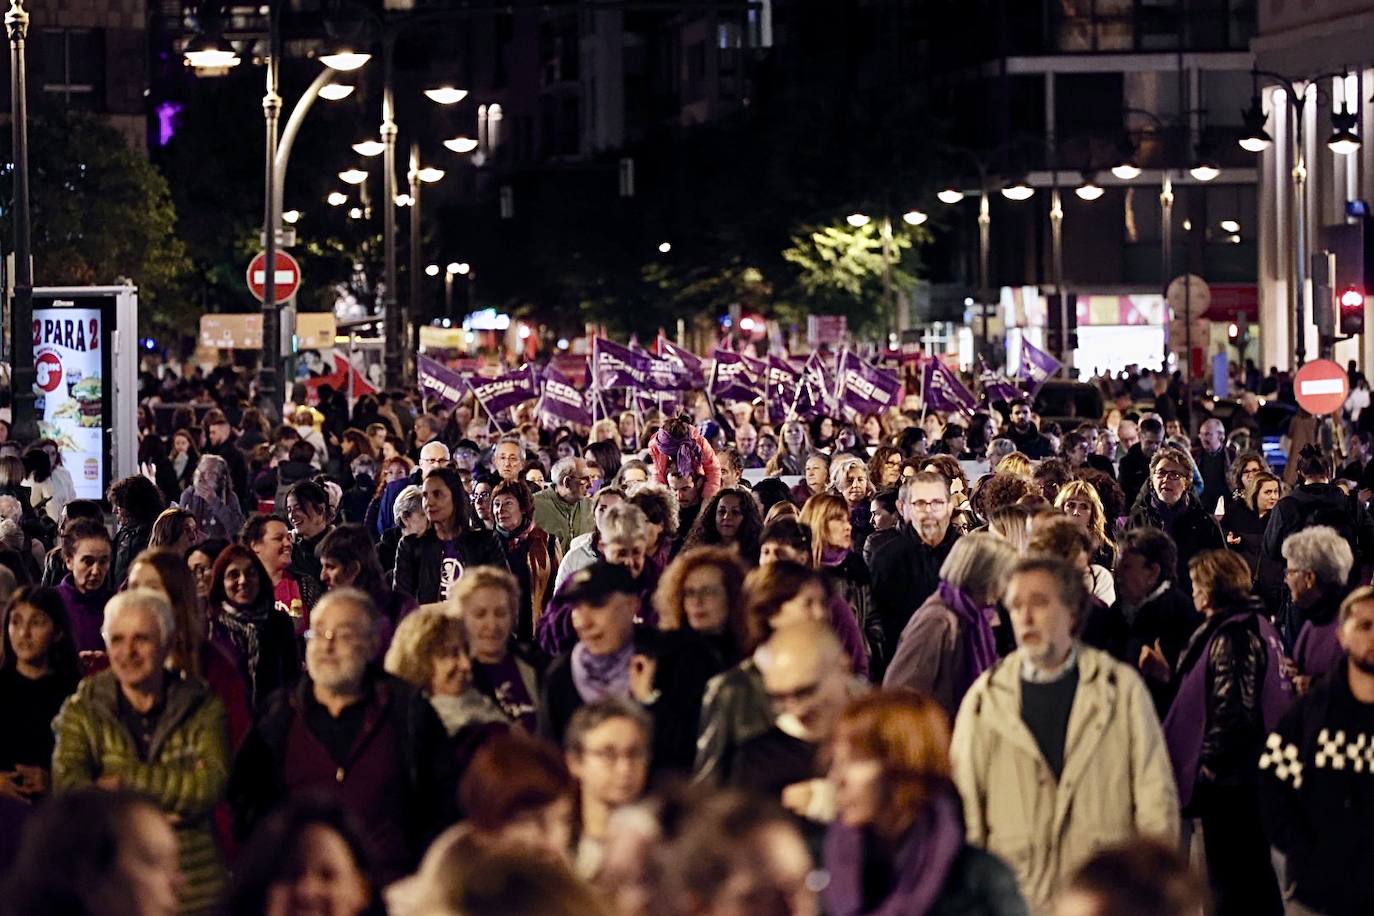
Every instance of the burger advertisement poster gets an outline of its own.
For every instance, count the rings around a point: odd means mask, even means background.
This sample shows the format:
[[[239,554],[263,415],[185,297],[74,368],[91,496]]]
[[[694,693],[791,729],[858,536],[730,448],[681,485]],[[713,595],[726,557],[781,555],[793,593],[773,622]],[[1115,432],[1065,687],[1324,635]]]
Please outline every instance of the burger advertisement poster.
[[[35,408],[41,436],[53,439],[59,445],[63,463],[72,477],[77,497],[98,500],[103,496],[107,404],[104,380],[108,363],[102,310],[82,308],[34,309],[33,334],[35,366]]]

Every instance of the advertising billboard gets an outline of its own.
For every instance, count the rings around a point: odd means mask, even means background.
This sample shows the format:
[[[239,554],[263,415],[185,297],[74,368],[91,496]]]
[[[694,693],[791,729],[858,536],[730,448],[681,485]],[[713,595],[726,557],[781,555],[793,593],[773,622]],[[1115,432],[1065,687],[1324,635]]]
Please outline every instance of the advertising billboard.
[[[133,405],[137,401],[134,374],[137,359],[136,298],[132,287],[74,289],[38,289],[34,290],[33,339],[35,365],[35,411],[41,436],[55,440],[79,498],[101,500],[112,479],[126,475],[136,463],[137,441],[127,427],[134,426]]]

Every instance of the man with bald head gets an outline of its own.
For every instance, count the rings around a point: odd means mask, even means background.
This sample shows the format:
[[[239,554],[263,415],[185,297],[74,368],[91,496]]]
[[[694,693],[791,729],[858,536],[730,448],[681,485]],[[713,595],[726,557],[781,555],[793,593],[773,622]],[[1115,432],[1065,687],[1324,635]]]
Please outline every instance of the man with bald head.
[[[339,800],[365,828],[385,881],[412,871],[429,837],[456,814],[447,802],[456,792],[453,755],[436,712],[420,691],[406,682],[383,671],[373,662],[379,643],[379,613],[370,595],[355,588],[331,589],[312,609],[306,637],[306,673],[293,688],[284,688],[272,696],[237,756],[228,791],[239,834],[245,839],[259,820],[287,797],[306,790],[322,791]]]
[[[1220,420],[1213,418],[1204,421],[1199,430],[1199,446],[1193,449],[1193,458],[1203,481],[1201,500],[1204,509],[1214,514],[1223,514],[1223,510],[1218,512],[1218,502],[1230,492],[1228,479],[1230,464],[1234,457],[1226,443],[1226,429]]]
[[[819,754],[828,743],[842,711],[859,688],[846,653],[829,625],[821,621],[804,621],[781,627],[753,655],[775,715],[774,728],[743,743],[730,763],[725,777],[730,784],[768,795],[803,815],[812,804],[822,804],[815,785],[825,775]]]

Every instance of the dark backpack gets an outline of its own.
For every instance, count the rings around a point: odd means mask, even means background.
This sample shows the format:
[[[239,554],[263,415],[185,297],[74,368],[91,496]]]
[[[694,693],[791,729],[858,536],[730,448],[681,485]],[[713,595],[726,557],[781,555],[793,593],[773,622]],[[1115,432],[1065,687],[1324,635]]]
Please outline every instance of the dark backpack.
[[[1342,503],[1338,505],[1325,501],[1312,501],[1304,505],[1299,515],[1298,523],[1292,533],[1319,526],[1326,526],[1335,530],[1350,546],[1353,554],[1356,558],[1356,569],[1360,553],[1358,540],[1358,514],[1360,507],[1354,494],[1343,497]]]

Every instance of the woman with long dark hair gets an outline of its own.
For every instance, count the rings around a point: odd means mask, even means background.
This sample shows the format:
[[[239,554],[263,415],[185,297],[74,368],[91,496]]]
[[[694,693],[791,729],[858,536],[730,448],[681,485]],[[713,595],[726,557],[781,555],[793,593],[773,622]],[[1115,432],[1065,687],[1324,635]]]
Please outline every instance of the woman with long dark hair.
[[[81,675],[70,621],[60,598],[53,589],[24,587],[15,592],[5,607],[0,635],[0,736],[0,794],[28,801],[47,794],[54,740],[51,724],[62,704],[75,690]]]
[[[317,552],[321,565],[321,583],[327,591],[348,586],[359,589],[370,595],[390,629],[381,641],[381,651],[385,651],[390,634],[403,618],[417,606],[415,599],[407,593],[393,589],[388,585],[374,545],[366,529],[358,524],[344,524],[332,529],[319,544]]]
[[[249,688],[250,706],[259,711],[275,689],[293,684],[300,674],[300,659],[294,625],[289,615],[277,609],[270,576],[250,547],[232,543],[221,552],[215,563],[208,607],[210,618],[210,638],[232,653]]]
[[[757,501],[751,492],[740,488],[727,488],[719,491],[706,505],[695,521],[684,542],[683,549],[706,546],[723,546],[736,551],[744,562],[752,566],[758,563],[759,540],[763,529],[762,515]]]
[[[395,569],[395,587],[410,594],[422,605],[448,599],[453,584],[469,566],[489,564],[506,568],[505,556],[494,534],[474,528],[470,503],[458,473],[451,468],[437,468],[427,473],[423,486],[423,507],[431,526],[423,533],[406,535],[398,544]]]

